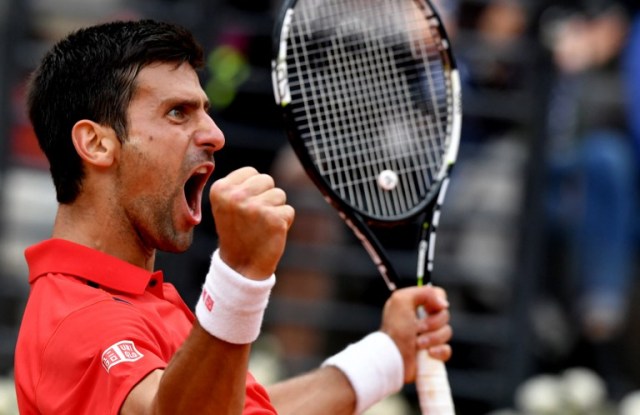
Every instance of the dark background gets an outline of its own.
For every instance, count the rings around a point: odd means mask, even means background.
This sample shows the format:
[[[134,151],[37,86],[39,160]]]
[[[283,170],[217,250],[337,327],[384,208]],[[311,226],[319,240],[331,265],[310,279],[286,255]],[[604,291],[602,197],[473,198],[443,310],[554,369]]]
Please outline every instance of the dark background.
[[[545,129],[551,85],[555,72],[540,34],[540,17],[549,5],[531,0],[510,1],[514,9],[500,16],[500,24],[484,22],[485,12],[499,0],[458,0],[448,23],[463,78],[464,121],[461,151],[443,213],[436,253],[434,282],[447,288],[452,305],[455,355],[448,366],[458,414],[478,415],[513,405],[516,388],[535,373],[559,373],[572,366],[590,366],[606,379],[614,402],[640,383],[632,352],[637,341],[631,328],[638,323],[633,307],[626,318],[625,331],[613,341],[596,345],[584,340],[574,328],[566,310],[572,299],[557,288],[565,278],[562,240],[548,236],[545,210],[545,159],[549,142]],[[45,50],[67,32],[86,24],[114,19],[149,17],[176,22],[190,28],[216,61],[201,76],[214,105],[212,115],[226,135],[226,148],[217,154],[215,178],[247,163],[274,175],[279,185],[286,189],[298,214],[266,317],[263,337],[255,347],[257,372],[276,379],[314,368],[327,356],[378,327],[381,308],[388,293],[366,253],[306,179],[290,153],[272,94],[270,67],[272,28],[278,2],[255,0],[40,1],[0,0],[0,375],[10,380],[15,339],[28,290],[23,248],[49,235],[56,204],[45,161],[40,154],[23,109],[25,80]],[[157,265],[182,293],[188,304],[194,304],[216,240],[213,221],[206,219],[198,229],[194,246],[185,255],[160,254]],[[390,414],[416,414],[415,389],[407,385],[400,398],[406,406],[388,410]],[[616,358],[603,362],[601,350]],[[443,15],[454,2],[444,2]]]

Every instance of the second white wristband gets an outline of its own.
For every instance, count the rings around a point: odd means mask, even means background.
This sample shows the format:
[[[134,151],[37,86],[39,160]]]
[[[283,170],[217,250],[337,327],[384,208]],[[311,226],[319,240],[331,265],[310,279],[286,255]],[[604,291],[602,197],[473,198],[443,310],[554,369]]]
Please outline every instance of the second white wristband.
[[[195,309],[195,314],[201,326],[212,335],[230,343],[239,344],[246,344],[255,341],[259,335],[265,310],[267,306],[271,290],[275,283],[275,275],[271,275],[267,280],[251,280],[238,273],[222,261],[217,249],[212,256],[210,268],[203,285],[202,293]]]
[[[349,380],[356,395],[357,401],[355,414],[359,414],[374,404],[401,389],[404,383],[404,364],[401,354],[394,342],[387,334],[378,331],[368,335],[361,340],[349,346],[340,352],[324,361],[323,366],[334,366],[341,370]]]

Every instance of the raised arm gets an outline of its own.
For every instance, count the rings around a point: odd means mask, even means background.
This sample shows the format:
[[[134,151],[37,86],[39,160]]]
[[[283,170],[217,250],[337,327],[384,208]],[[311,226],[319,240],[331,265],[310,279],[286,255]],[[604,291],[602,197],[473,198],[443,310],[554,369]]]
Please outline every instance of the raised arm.
[[[120,414],[125,415],[198,413],[241,414],[244,405],[245,393],[245,385],[250,345],[236,345],[225,342],[209,334],[196,322],[190,335],[165,370],[155,370],[133,388],[122,406]]]
[[[447,343],[452,335],[445,292],[437,287],[411,287],[396,291],[386,302],[380,331],[352,345],[337,355],[328,359],[320,369],[276,384],[267,388],[273,404],[280,415],[299,414],[313,415],[317,414],[352,415],[356,409],[360,412],[372,404],[401,389],[403,383],[414,383],[416,375],[416,353],[419,348],[426,348],[433,357],[445,361],[451,357],[451,348]],[[430,315],[425,319],[418,320],[414,311],[422,303]],[[381,376],[370,376],[374,372]]]
[[[294,210],[287,205],[284,192],[275,187],[271,177],[258,173],[254,168],[243,168],[214,183],[209,194],[219,240],[219,250],[213,257],[211,270],[207,276],[200,301],[196,309],[197,320],[190,334],[164,371],[155,370],[131,390],[120,411],[121,415],[212,413],[219,415],[243,413],[250,344],[257,336],[270,289],[274,280],[273,274],[284,249],[286,235],[294,217]]]

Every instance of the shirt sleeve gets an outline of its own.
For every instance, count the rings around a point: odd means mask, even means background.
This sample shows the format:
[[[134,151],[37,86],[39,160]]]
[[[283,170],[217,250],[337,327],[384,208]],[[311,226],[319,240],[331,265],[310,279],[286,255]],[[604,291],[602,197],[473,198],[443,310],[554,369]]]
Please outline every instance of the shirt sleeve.
[[[246,383],[246,391],[247,391],[243,415],[277,415],[275,408],[271,405],[270,399],[266,390],[262,385],[258,383],[252,375],[248,372]]]
[[[153,370],[164,368],[175,350],[159,332],[151,325],[129,304],[106,300],[91,305],[69,315],[59,326],[45,348],[41,375],[36,392],[36,400],[43,413],[60,414],[117,414],[128,393],[141,380]]]
[[[185,338],[181,336],[169,336],[163,329],[146,320],[132,305],[123,302],[104,300],[70,314],[60,325],[46,347],[43,357],[42,373],[37,387],[36,398],[38,406],[43,414],[117,414],[132,388],[153,370],[164,369]],[[277,415],[276,411],[271,404],[267,391],[248,372],[244,415]]]

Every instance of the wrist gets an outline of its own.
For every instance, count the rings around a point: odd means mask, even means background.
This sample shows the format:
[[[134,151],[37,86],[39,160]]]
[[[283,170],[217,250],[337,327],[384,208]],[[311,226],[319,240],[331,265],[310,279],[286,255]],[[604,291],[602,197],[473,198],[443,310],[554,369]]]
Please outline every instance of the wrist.
[[[212,256],[210,268],[203,285],[202,293],[196,306],[195,314],[201,326],[210,334],[222,340],[236,344],[246,344],[255,341],[259,335],[264,314],[271,290],[275,283],[275,274],[264,280],[253,280],[245,277],[228,266],[220,257],[219,250],[216,250]]]
[[[340,352],[324,361],[322,366],[334,366],[341,370],[350,382],[356,396],[356,414],[361,413],[374,404],[388,396],[399,391],[404,383],[404,364],[400,352],[392,339],[385,333],[379,331],[368,335],[361,340],[349,346]]]
[[[256,268],[255,260],[255,256],[247,255],[240,258],[225,256],[225,251],[220,248],[216,250],[217,254],[224,265],[228,267],[244,278],[258,281],[270,278],[273,273],[272,271],[266,271],[263,266]]]

